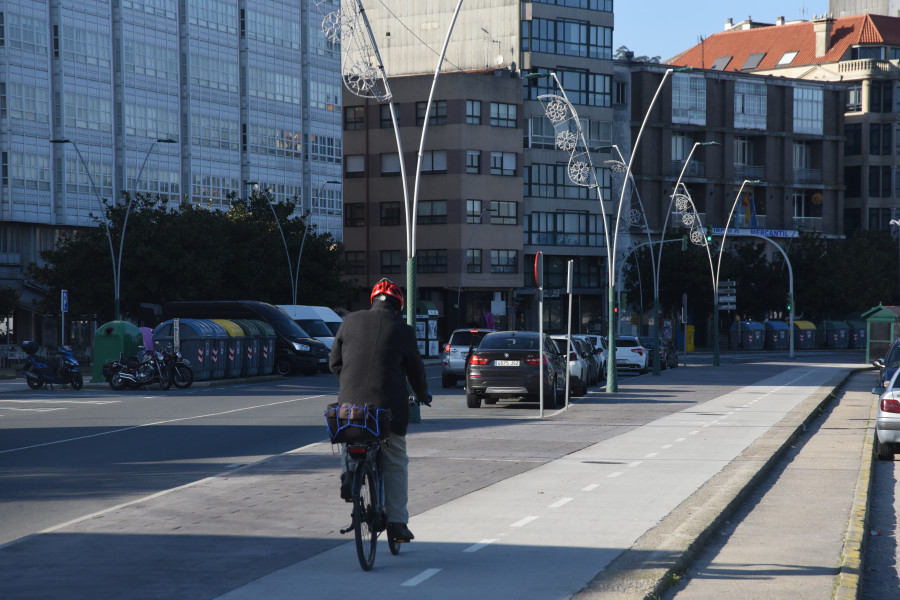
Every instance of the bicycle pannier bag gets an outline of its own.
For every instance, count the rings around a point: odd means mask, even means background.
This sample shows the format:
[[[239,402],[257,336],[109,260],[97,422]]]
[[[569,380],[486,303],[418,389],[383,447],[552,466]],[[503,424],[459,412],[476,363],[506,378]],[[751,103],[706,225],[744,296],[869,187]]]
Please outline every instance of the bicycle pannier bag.
[[[332,443],[349,443],[380,440],[387,439],[390,435],[391,411],[387,409],[377,409],[370,405],[355,405],[348,403],[334,404],[327,405],[324,415]]]

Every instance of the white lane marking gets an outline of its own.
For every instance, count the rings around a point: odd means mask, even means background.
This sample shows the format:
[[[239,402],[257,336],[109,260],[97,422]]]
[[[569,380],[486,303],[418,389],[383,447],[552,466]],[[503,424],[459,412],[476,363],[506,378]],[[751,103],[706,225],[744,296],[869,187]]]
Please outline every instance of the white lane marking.
[[[559,508],[572,501],[574,499],[569,497],[570,498],[562,498],[556,502],[550,505],[549,504],[549,508]]]
[[[666,444],[668,445],[664,445],[660,448],[663,449],[663,450],[672,448],[672,445],[670,444]]]
[[[430,578],[435,575],[441,571],[441,569],[430,568],[432,569],[427,569],[415,577],[408,580],[402,583],[401,586],[406,587],[412,587],[416,586]]]
[[[107,431],[94,434],[65,439],[22,447],[5,450],[0,450],[0,455],[25,450],[54,445],[98,437],[153,426],[213,417],[236,413],[259,408],[264,408],[286,404],[298,401],[319,398],[327,396],[329,394],[322,394],[314,396],[310,396],[265,404],[257,405],[219,412],[154,422]]]
[[[463,552],[473,553],[478,551],[498,540],[496,539],[485,539],[464,549]]]
[[[615,478],[620,476],[624,473],[620,472],[613,472],[606,477],[611,478]]]
[[[591,484],[581,489],[583,490],[581,491],[588,492],[592,491],[600,486],[598,485],[600,484]]]
[[[649,453],[644,457],[647,458],[652,458],[658,455],[658,453],[656,452],[651,452],[653,453]]]
[[[118,400],[66,400],[38,399],[18,400],[0,399],[0,404],[16,403],[21,404],[75,404],[98,405],[102,405],[122,402]]]
[[[522,527],[530,523],[539,518],[538,516],[530,516],[522,519],[512,524],[511,527]]]
[[[693,430],[695,431],[691,431],[689,435],[695,435],[699,433],[699,430]]]
[[[630,463],[628,463],[628,466],[632,468],[639,466],[644,461],[639,460],[638,461],[634,461]]]
[[[679,438],[674,441],[677,443],[678,443],[682,442],[686,440],[686,438]]]
[[[64,407],[48,408],[26,408],[4,407],[0,407],[0,411],[6,410],[7,411],[30,412],[48,412],[62,410],[68,410]]]

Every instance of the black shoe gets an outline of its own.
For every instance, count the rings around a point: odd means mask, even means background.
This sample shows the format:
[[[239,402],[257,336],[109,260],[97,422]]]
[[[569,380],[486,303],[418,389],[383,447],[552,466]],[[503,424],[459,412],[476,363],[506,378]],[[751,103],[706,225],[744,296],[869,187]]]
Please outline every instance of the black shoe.
[[[405,523],[388,523],[387,530],[389,536],[399,542],[408,542],[413,540],[414,536]]]
[[[352,502],[353,498],[352,492],[353,478],[352,473],[348,471],[341,475],[340,497],[347,502]]]

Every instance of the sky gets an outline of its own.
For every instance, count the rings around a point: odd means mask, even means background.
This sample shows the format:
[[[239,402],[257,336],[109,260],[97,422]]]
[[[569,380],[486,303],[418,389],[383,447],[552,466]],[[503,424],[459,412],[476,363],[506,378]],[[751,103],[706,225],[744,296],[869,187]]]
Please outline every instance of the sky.
[[[668,0],[617,0],[614,4],[614,18],[613,51],[625,45],[637,56],[660,57],[663,61],[699,43],[699,37],[723,31],[726,20],[730,17],[736,23],[745,20],[750,16],[755,21],[775,24],[776,17],[783,16],[787,22],[803,18],[807,21],[828,11],[828,0],[758,0],[737,2],[733,0],[683,0],[679,3]]]

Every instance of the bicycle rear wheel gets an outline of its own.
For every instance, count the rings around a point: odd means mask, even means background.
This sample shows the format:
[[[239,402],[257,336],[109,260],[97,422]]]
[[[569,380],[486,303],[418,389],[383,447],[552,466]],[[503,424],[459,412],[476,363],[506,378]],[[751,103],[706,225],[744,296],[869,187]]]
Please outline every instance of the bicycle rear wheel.
[[[376,489],[373,470],[370,464],[366,463],[357,465],[354,483],[353,517],[356,546],[359,562],[363,570],[368,571],[373,568],[375,557],[378,532],[378,517],[375,505],[376,501]]]

